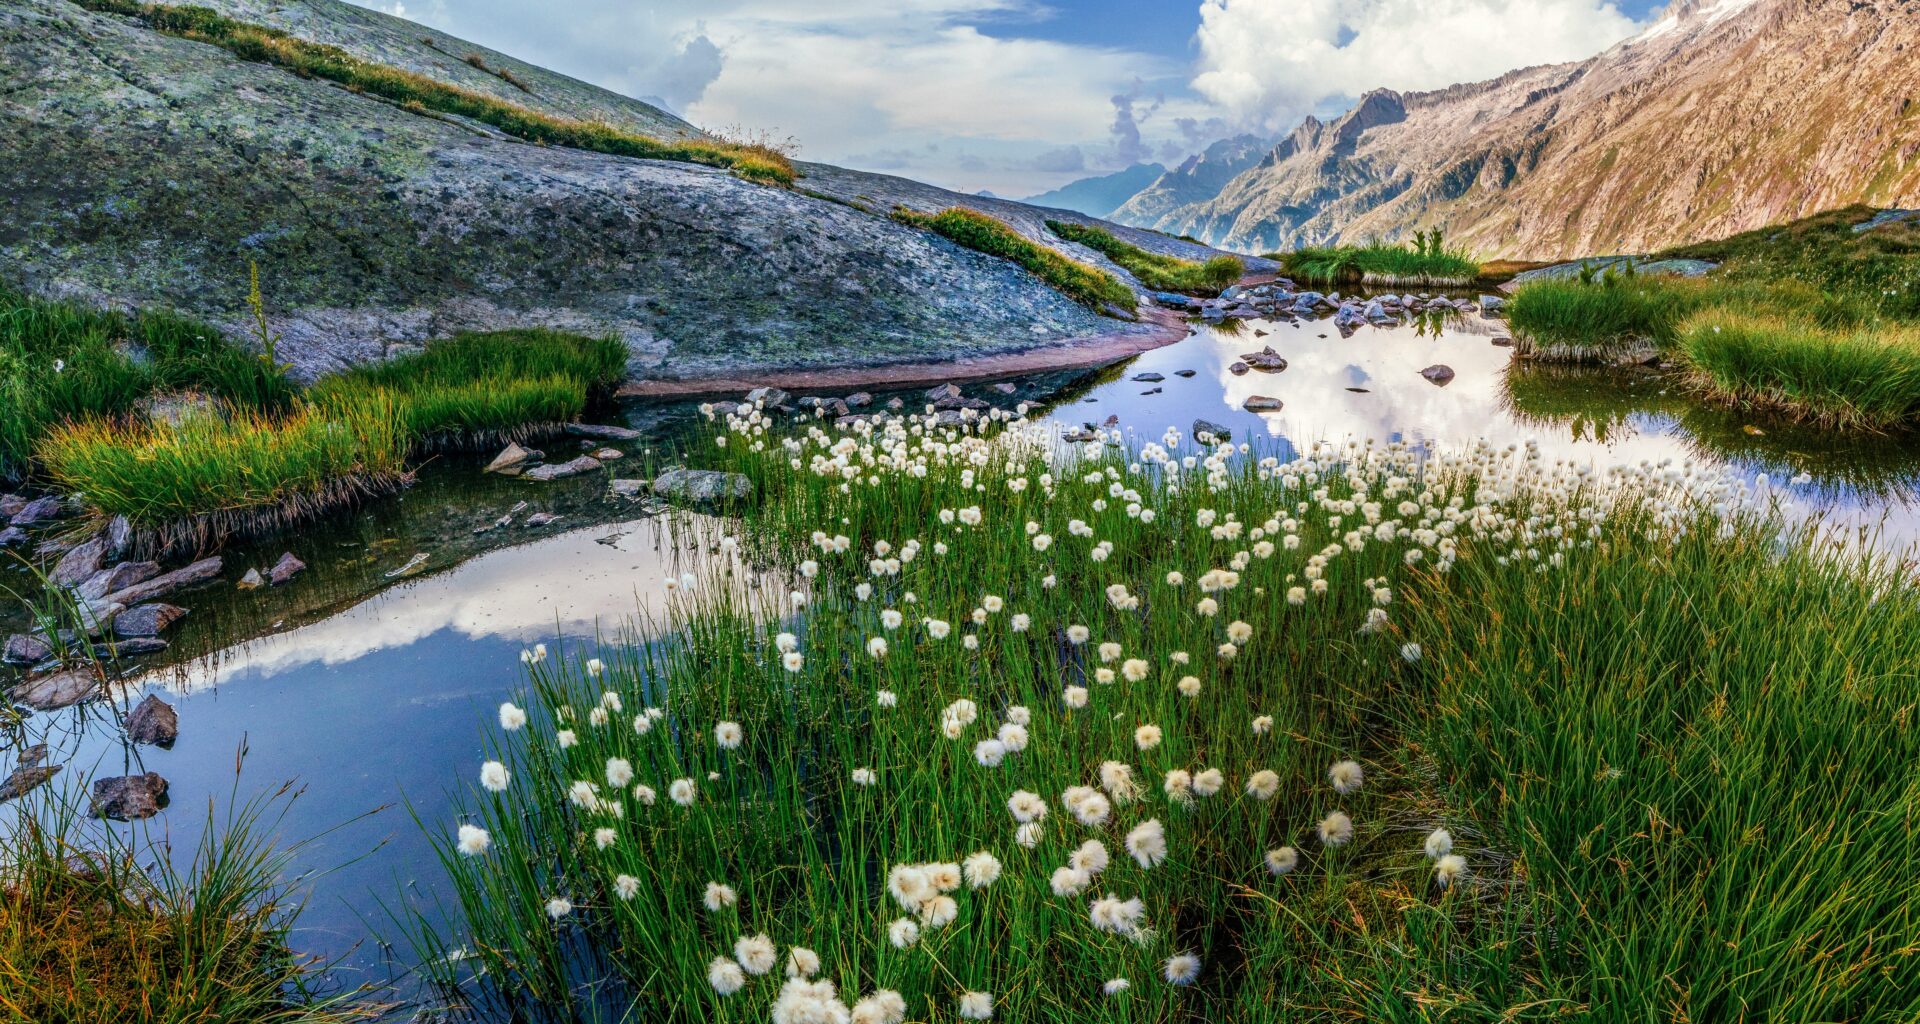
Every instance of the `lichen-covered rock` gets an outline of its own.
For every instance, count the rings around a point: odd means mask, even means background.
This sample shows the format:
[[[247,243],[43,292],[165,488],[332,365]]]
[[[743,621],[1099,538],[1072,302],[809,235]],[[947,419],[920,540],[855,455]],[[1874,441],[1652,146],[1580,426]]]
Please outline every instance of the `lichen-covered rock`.
[[[0,153],[0,257],[14,286],[106,304],[172,307],[243,334],[249,262],[257,261],[281,355],[303,379],[460,330],[540,326],[623,339],[633,373],[671,378],[753,368],[880,364],[1024,350],[1095,335],[1156,330],[1097,316],[1013,265],[888,218],[894,199],[924,208],[989,202],[892,178],[804,164],[805,190],[756,185],[717,168],[528,144],[471,121],[428,115],[59,0],[17,0],[0,7]],[[608,121],[660,135],[697,136],[694,128],[650,106],[547,73],[528,95],[447,55],[487,51],[412,23],[334,0],[205,0],[213,8],[568,117]],[[1036,209],[989,203],[1035,241],[1052,245]]]
[[[188,613],[187,609],[170,604],[155,602],[130,608],[117,615],[113,621],[114,632],[120,637],[131,638],[157,636]]]
[[[753,489],[752,481],[742,474],[705,470],[671,469],[657,477],[652,486],[653,494],[664,498],[690,504],[712,504],[744,500],[752,495]]]
[[[97,669],[90,665],[70,668],[30,677],[9,690],[9,697],[13,702],[37,711],[57,711],[98,697],[103,693]]]
[[[140,820],[151,817],[166,805],[168,781],[153,771],[141,775],[100,778],[94,779],[92,793],[92,809],[95,816],[126,821]]]
[[[178,716],[174,708],[153,694],[147,694],[128,715],[126,721],[126,734],[133,743],[159,746],[164,748],[172,746],[178,735]]]

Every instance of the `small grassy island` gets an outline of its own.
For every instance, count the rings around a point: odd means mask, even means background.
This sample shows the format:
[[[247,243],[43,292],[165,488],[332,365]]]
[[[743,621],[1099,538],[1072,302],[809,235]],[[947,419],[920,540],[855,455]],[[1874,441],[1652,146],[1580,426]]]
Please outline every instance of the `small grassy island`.
[[[1447,245],[1439,228],[1428,231],[1416,232],[1416,240],[1404,246],[1375,241],[1367,244],[1305,247],[1286,253],[1270,254],[1269,258],[1280,261],[1289,275],[1316,284],[1364,284],[1465,287],[1479,278],[1482,266],[1464,250]]]

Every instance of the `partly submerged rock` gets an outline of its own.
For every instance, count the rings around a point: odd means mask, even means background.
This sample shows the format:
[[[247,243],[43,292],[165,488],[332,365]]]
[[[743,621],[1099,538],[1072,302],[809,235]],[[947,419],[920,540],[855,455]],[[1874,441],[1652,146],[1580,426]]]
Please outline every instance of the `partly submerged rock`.
[[[55,711],[99,697],[103,692],[98,671],[93,665],[78,666],[27,678],[9,691],[9,698],[16,703],[37,711]]]
[[[157,773],[148,772],[142,775],[99,778],[94,780],[92,792],[92,811],[95,816],[126,821],[140,820],[151,817],[166,805],[168,782]]]
[[[84,601],[94,601],[152,579],[160,574],[161,568],[157,562],[149,561],[125,562],[103,569],[73,589],[74,597]]]
[[[209,582],[219,577],[223,569],[223,559],[219,556],[212,556],[177,570],[157,576],[143,582],[106,595],[108,601],[130,606],[168,595],[177,591]]]
[[[1283,407],[1283,401],[1274,397],[1255,395],[1247,398],[1243,404],[1243,408],[1250,412],[1280,411]]]
[[[115,635],[128,638],[157,636],[188,613],[187,609],[166,603],[154,602],[127,609],[115,617],[113,624]]]
[[[126,734],[133,743],[168,747],[173,744],[178,734],[178,718],[176,710],[170,705],[150,692],[139,702],[126,718]]]
[[[768,409],[775,409],[785,407],[790,404],[792,396],[787,392],[779,388],[770,386],[752,389],[746,395],[746,404],[751,405],[758,405]]]
[[[236,584],[237,589],[244,590],[258,589],[266,585],[264,578],[257,568],[250,568]]]
[[[523,526],[530,528],[543,527],[559,520],[563,516],[552,512],[543,511],[529,515]]]
[[[0,780],[0,803],[22,796],[50,780],[62,770],[62,765],[22,764],[9,774],[4,780]]]
[[[612,425],[577,423],[568,423],[564,429],[566,433],[573,436],[589,438],[605,441],[631,441],[640,439],[643,435],[640,431],[630,428]]]
[[[1437,386],[1445,386],[1455,378],[1455,371],[1443,364],[1434,364],[1420,371],[1421,376]]]
[[[542,457],[543,453],[524,447],[517,443],[510,443],[485,467],[484,472],[497,473],[519,468]]]
[[[103,537],[97,536],[80,543],[68,550],[48,575],[49,582],[58,587],[73,587],[88,579],[100,571],[103,566],[108,544]]]
[[[38,664],[53,655],[54,647],[48,639],[40,636],[28,634],[12,634],[0,647],[0,662],[18,666],[29,666]]]
[[[1243,353],[1239,358],[1253,368],[1265,372],[1278,372],[1286,370],[1289,363],[1269,345],[1259,352]]]
[[[603,466],[600,461],[591,456],[585,455],[565,463],[541,465],[528,470],[523,475],[524,479],[545,482],[599,470]]]
[[[1135,382],[1150,383],[1157,383],[1162,382],[1166,379],[1164,375],[1156,372],[1144,372],[1135,375],[1130,379]]]
[[[307,564],[289,552],[284,552],[268,572],[268,579],[271,585],[278,586],[288,582],[307,569]]]
[[[631,499],[640,497],[648,487],[650,482],[644,479],[632,478],[611,479],[610,488],[614,494]]]
[[[0,550],[24,545],[29,538],[28,534],[18,527],[8,526],[0,529]]]
[[[1229,428],[1205,419],[1195,419],[1191,425],[1192,435],[1196,440],[1205,443],[1216,443],[1230,440],[1232,432]]]
[[[47,495],[29,502],[11,517],[11,525],[18,527],[41,524],[59,518],[64,510],[62,502],[57,496]]]
[[[742,474],[707,470],[671,469],[654,479],[652,490],[655,495],[677,501],[696,504],[708,504],[742,500],[751,496],[753,489],[752,481]]]
[[[1236,361],[1228,367],[1230,373],[1236,376],[1242,376],[1250,372],[1251,368],[1248,364],[1242,361]]]
[[[625,453],[621,450],[609,447],[599,447],[588,453],[590,457],[602,463],[619,460],[625,458]]]

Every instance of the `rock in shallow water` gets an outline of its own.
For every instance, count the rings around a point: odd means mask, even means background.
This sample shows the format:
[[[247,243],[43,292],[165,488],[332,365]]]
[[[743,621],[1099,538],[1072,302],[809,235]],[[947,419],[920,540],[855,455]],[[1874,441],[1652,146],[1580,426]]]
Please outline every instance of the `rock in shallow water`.
[[[53,778],[64,766],[57,765],[24,764],[17,768],[0,783],[0,802],[11,800],[24,795]]]
[[[1455,371],[1443,364],[1435,364],[1420,371],[1421,376],[1437,386],[1445,386],[1455,378]]]
[[[93,666],[77,667],[31,677],[13,687],[9,692],[10,700],[37,711],[54,711],[73,706],[102,695],[99,676]]]
[[[523,475],[525,479],[544,482],[579,475],[600,469],[603,465],[600,461],[590,456],[582,456],[566,463],[542,465],[526,471]]]
[[[288,582],[307,569],[307,565],[290,552],[285,552],[268,572],[268,579],[271,584],[277,586]]]
[[[139,562],[125,562],[102,570],[73,589],[75,596],[82,601],[94,601],[154,578],[161,572],[158,562],[143,561]]]
[[[8,637],[0,649],[0,662],[21,666],[35,665],[53,655],[53,648],[50,642],[43,637],[25,634],[15,634]]]
[[[128,609],[115,617],[113,625],[116,635],[127,638],[153,637],[158,635],[188,613],[187,609],[170,604],[155,602]]]
[[[743,500],[751,496],[753,488],[751,480],[742,474],[703,470],[671,469],[654,480],[652,490],[655,495],[675,500],[698,504]]]
[[[1268,396],[1255,395],[1247,398],[1243,404],[1243,408],[1250,412],[1280,411],[1283,407],[1283,403],[1280,399]]]
[[[108,544],[104,538],[96,536],[75,546],[66,552],[48,576],[49,582],[58,587],[73,587],[92,577],[102,569]]]
[[[510,443],[485,467],[484,472],[499,473],[519,468],[527,463],[539,459],[543,453],[523,447],[517,443]]]
[[[166,747],[171,747],[178,735],[178,715],[173,707],[152,694],[147,694],[126,718],[127,737],[134,743]]]
[[[141,820],[152,816],[166,805],[168,782],[157,773],[149,772],[142,775],[101,778],[94,780],[92,795],[92,810],[95,816],[126,821]]]
[[[224,568],[221,556],[214,556],[191,564],[181,569],[155,577],[142,583],[108,594],[107,601],[124,605],[134,605],[169,594],[181,589],[210,581],[218,577]]]
[[[573,436],[584,437],[607,441],[631,441],[642,437],[641,432],[630,428],[610,425],[575,423],[568,423],[565,428],[566,433]]]

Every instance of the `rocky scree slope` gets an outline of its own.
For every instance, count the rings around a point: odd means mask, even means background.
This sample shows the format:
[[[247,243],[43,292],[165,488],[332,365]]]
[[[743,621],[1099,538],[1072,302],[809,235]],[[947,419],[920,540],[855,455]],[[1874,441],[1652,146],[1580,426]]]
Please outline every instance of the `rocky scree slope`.
[[[1490,81],[1423,93],[1374,92],[1332,123],[1311,118],[1214,193],[1168,210],[1152,188],[1116,211],[1115,218],[1250,251],[1282,250],[1313,244],[1402,238],[1435,226],[1486,256],[1544,259],[1659,248],[1702,238],[1721,237],[1857,202],[1881,206],[1920,205],[1920,0],[1677,0],[1649,30],[1583,62],[1523,69]]]
[[[1050,238],[1032,207],[960,196],[916,183],[811,164],[796,191],[750,183],[715,168],[528,144],[462,118],[420,112],[58,0],[10,0],[0,11],[0,284],[102,304],[168,307],[237,330],[243,321],[248,262],[257,260],[284,358],[306,379],[457,331],[539,326],[624,338],[638,376],[693,377],[750,369],[867,365],[993,354],[1151,328],[1096,316],[1013,266],[887,219],[893,203],[1031,211],[1015,228],[1089,261],[1098,257]],[[699,137],[699,130],[663,111],[399,19],[332,0],[211,0],[218,11],[555,115],[602,121],[665,138]],[[1213,254],[1145,231],[1120,229],[1139,244]]]

